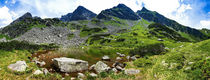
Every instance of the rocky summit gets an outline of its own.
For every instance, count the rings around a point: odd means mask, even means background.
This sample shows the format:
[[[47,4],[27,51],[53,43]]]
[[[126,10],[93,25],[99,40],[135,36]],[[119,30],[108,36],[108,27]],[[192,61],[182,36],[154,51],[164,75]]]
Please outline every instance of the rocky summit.
[[[95,17],[96,15],[96,14],[82,6],[81,6],[77,7],[77,9],[72,13],[68,13],[68,14],[61,17],[60,20],[61,20],[65,22],[71,21],[84,20],[89,20]]]
[[[140,18],[135,12],[125,5],[123,4],[119,4],[119,5],[110,9],[103,10],[97,17],[97,18],[102,19],[110,19],[111,17],[109,16],[112,16],[117,17],[121,19],[136,20],[140,19]]]

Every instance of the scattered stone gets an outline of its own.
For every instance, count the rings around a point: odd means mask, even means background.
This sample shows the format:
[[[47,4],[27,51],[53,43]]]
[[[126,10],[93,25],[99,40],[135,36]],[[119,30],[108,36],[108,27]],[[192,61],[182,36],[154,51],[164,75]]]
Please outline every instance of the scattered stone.
[[[119,71],[115,68],[112,68],[112,71],[116,73]]]
[[[65,76],[69,76],[69,74],[67,73],[65,73]]]
[[[114,67],[119,66],[123,68],[127,65],[124,63],[116,62],[111,66]]]
[[[126,59],[129,60],[130,60],[130,56],[126,56]]]
[[[192,68],[190,67],[186,67],[185,70],[190,70]]]
[[[164,41],[164,40],[159,38],[158,41]]]
[[[125,74],[130,75],[134,75],[140,73],[140,70],[134,69],[125,69]]]
[[[39,75],[44,73],[40,70],[36,70],[33,74],[34,75]]]
[[[85,78],[85,75],[82,73],[78,73],[78,78]]]
[[[76,78],[75,77],[71,77],[71,79],[69,80],[76,80]]]
[[[110,57],[106,55],[102,57],[102,60],[106,61],[110,61]]]
[[[49,74],[49,71],[45,68],[42,69],[42,70],[45,75]]]
[[[129,58],[132,60],[136,60],[137,59],[136,56],[133,56]]]
[[[89,67],[89,70],[94,70],[95,64],[93,64],[93,65]]]
[[[109,70],[111,68],[109,66],[101,61],[98,61],[95,66],[95,68],[94,68],[97,73],[105,72]]]
[[[117,57],[116,60],[121,61],[122,59],[123,58]]]
[[[119,72],[120,71],[124,70],[122,67],[118,66],[116,66],[116,68]]]
[[[98,75],[94,73],[93,73],[88,74],[92,77],[97,77]]]
[[[46,65],[47,64],[43,61],[39,63],[41,67],[42,66]]]
[[[88,70],[88,62],[86,61],[75,59],[71,58],[67,58],[63,57],[61,58],[54,58],[53,61],[55,65],[58,69],[60,69],[61,72],[76,72],[81,71]]]
[[[7,67],[13,71],[16,71],[21,72],[25,71],[28,66],[27,65],[25,61],[18,61],[14,64],[11,64]]]
[[[188,65],[190,65],[194,63],[195,62],[189,62]]]

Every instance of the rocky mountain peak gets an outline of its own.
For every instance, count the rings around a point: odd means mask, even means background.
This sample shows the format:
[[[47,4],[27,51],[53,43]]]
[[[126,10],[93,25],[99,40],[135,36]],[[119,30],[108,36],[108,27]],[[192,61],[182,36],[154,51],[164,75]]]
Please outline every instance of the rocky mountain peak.
[[[140,10],[143,12],[145,12],[150,11],[144,7]]]
[[[64,21],[65,22],[71,21],[82,20],[89,20],[95,17],[96,15],[96,14],[82,6],[78,6],[76,10],[72,13],[68,13],[67,15],[62,16],[60,20]]]
[[[118,5],[110,9],[103,10],[97,17],[97,18],[102,19],[110,19],[111,17],[112,16],[117,17],[121,19],[136,20],[140,19],[140,17],[131,9],[124,4],[118,4]]]
[[[11,23],[12,24],[22,21],[26,19],[30,19],[33,18],[31,13],[28,12],[26,13]]]

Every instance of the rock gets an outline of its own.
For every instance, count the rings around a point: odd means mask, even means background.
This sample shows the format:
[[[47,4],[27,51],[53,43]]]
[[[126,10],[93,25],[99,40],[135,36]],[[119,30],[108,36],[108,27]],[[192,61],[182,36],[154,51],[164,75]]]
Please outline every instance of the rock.
[[[133,56],[129,58],[132,60],[136,60],[137,59],[136,56]]]
[[[40,61],[40,66],[44,66],[46,64],[43,60],[41,63]]]
[[[65,76],[69,76],[69,74],[67,73],[65,73]]]
[[[140,70],[134,69],[125,69],[125,74],[130,75],[134,75],[140,73]]]
[[[116,66],[116,68],[119,72],[120,71],[124,70],[122,67],[118,66]]]
[[[119,71],[115,68],[112,68],[112,71],[116,73]]]
[[[126,56],[126,59],[129,60],[130,60],[130,56]]]
[[[190,70],[192,68],[190,67],[186,67],[185,70]]]
[[[57,66],[58,70],[59,68],[61,72],[76,72],[81,71],[88,70],[88,62],[86,61],[75,59],[71,58],[67,58],[63,57],[61,58],[55,58],[54,57],[53,62],[56,68]]]
[[[94,73],[93,73],[88,74],[92,77],[97,77],[98,75]]]
[[[71,79],[69,80],[76,80],[76,78],[75,77],[71,77]]]
[[[11,64],[7,67],[13,71],[16,71],[21,72],[25,71],[28,66],[27,65],[25,61],[18,61],[14,64]]]
[[[106,55],[102,57],[102,60],[106,61],[110,61],[110,57]]]
[[[44,73],[40,70],[36,70],[33,74],[34,75],[39,75]]]
[[[127,65],[124,63],[116,62],[111,66],[114,67],[119,66],[123,68]]]
[[[188,65],[190,65],[194,63],[195,62],[189,62]]]
[[[109,66],[101,61],[98,61],[95,66],[95,68],[94,68],[97,73],[105,72],[109,70],[111,68]]]
[[[93,65],[89,67],[89,70],[94,70],[95,64],[93,64]]]
[[[45,75],[49,74],[49,71],[45,68],[42,69],[42,70]]]
[[[164,41],[164,40],[159,38],[158,41]]]
[[[123,58],[117,57],[116,60],[121,61],[122,59]]]
[[[85,78],[85,75],[82,73],[78,73],[78,78]]]
[[[120,56],[121,57],[125,57],[125,54],[122,54],[118,52],[116,54]]]

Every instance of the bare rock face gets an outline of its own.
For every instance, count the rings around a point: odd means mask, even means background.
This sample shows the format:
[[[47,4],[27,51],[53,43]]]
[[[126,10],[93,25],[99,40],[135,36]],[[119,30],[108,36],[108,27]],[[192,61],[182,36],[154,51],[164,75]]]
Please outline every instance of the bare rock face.
[[[105,72],[109,70],[111,68],[109,66],[101,61],[99,61],[95,64],[95,68],[94,68],[97,73]]]
[[[54,58],[53,61],[55,66],[62,72],[77,72],[81,71],[88,70],[88,62],[86,61],[75,59],[71,58],[67,58],[63,57],[61,58]]]
[[[25,61],[18,61],[14,64],[11,64],[7,67],[13,71],[22,72],[24,72],[28,66],[27,65]]]

